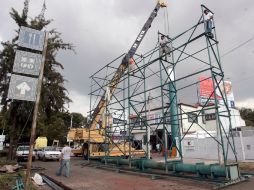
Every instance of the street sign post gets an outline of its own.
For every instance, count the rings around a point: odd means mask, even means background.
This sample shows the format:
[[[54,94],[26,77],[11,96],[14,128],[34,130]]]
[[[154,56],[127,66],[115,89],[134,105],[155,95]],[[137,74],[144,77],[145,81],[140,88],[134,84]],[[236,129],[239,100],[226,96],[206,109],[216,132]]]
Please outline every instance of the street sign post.
[[[37,94],[35,104],[33,115],[33,120],[32,124],[30,141],[29,152],[28,160],[27,165],[27,170],[25,180],[25,190],[29,190],[30,188],[30,177],[32,161],[33,147],[35,140],[36,129],[37,119],[39,107],[40,97],[42,85],[43,79],[44,67],[46,58],[47,46],[48,38],[48,34],[46,31],[44,36],[45,36],[42,55],[42,61],[40,70],[40,74],[38,80],[38,84],[36,94]]]
[[[9,87],[8,96],[9,99],[23,100],[30,101],[35,101],[36,97],[36,92],[38,81],[38,79],[36,78],[29,77],[18,75],[12,74],[10,83]]]
[[[13,69],[13,72],[20,73],[21,73],[38,76],[39,74],[42,60],[42,56],[43,55],[34,53],[23,51],[17,50],[16,52]]]
[[[43,49],[44,44],[45,32],[21,26],[19,35],[18,44],[21,47],[29,48],[30,49],[42,51]]]
[[[36,127],[39,106],[42,84],[43,80],[44,66],[46,58],[47,46],[48,37],[48,33],[41,31],[21,26],[19,36],[18,42],[18,46],[34,50],[40,51],[41,54],[34,53],[27,51],[21,51],[17,49],[13,66],[13,72],[20,74],[12,74],[9,86],[8,95],[7,95],[9,99],[23,100],[27,101],[31,101],[35,102],[31,132],[30,141],[29,152],[26,175],[25,180],[25,190],[30,190],[30,177],[32,160],[33,146],[35,141]],[[38,78],[30,77],[23,75],[31,75],[38,76]]]

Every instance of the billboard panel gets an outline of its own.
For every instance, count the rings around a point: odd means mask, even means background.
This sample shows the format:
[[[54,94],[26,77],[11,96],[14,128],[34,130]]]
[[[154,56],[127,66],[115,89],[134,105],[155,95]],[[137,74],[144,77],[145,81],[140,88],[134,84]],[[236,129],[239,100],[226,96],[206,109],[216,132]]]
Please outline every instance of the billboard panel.
[[[224,85],[222,81],[219,85],[219,87],[221,91],[220,93],[218,89],[216,92],[218,97],[219,95],[220,97],[219,103],[222,105],[224,105],[224,103],[222,99],[222,95],[220,94],[226,95],[228,103],[228,106],[232,108],[235,108],[235,104],[233,92],[232,87],[232,83],[229,81],[224,81]]]
[[[204,76],[200,76],[202,77],[199,77],[199,103],[202,105],[209,104],[207,105],[214,104],[214,94],[213,90],[214,90],[213,86],[213,82],[211,78],[208,78]],[[209,98],[210,96],[210,100]]]
[[[199,87],[199,102],[202,106],[203,105],[207,102],[208,105],[214,104],[215,100],[214,92],[213,83],[212,79],[205,76],[200,76],[202,77],[199,77],[200,86]],[[226,94],[228,102],[228,106],[233,108],[235,107],[233,91],[232,90],[232,85],[230,81],[224,81],[224,85],[222,81],[219,85],[219,90],[217,87],[215,91],[215,92],[217,100],[218,100],[219,104],[224,105],[224,102],[222,96],[226,96],[224,95]],[[210,100],[209,98],[210,96]]]

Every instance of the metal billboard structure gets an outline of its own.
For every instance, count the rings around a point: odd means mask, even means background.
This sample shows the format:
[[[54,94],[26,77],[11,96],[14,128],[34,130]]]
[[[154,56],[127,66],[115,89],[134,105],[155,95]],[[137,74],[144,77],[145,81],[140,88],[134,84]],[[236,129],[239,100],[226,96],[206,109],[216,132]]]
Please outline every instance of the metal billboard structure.
[[[212,29],[213,37],[207,34],[203,14],[204,10],[210,10],[203,5],[201,7],[202,13],[196,24],[180,34],[174,37],[168,38],[170,51],[163,55],[158,42],[155,47],[146,53],[134,55],[135,64],[135,68],[129,66],[128,71],[123,76],[119,82],[115,91],[107,105],[103,117],[107,122],[104,136],[106,144],[114,141],[116,149],[117,147],[117,139],[119,142],[123,141],[130,146],[128,154],[123,150],[124,155],[128,155],[128,161],[124,160],[115,160],[108,156],[113,149],[108,149],[102,144],[102,148],[105,152],[105,163],[113,162],[137,166],[143,169],[147,166],[155,166],[149,162],[151,148],[151,144],[156,138],[156,143],[160,144],[164,162],[164,168],[167,173],[170,168],[176,172],[185,172],[188,170],[186,165],[182,164],[183,160],[182,147],[183,141],[195,124],[208,135],[218,147],[218,161],[223,171],[225,177],[231,181],[239,180],[239,172],[237,162],[237,158],[229,108],[226,94],[218,88],[219,84],[224,84],[224,73],[221,62],[216,33],[215,21],[213,20],[214,25]],[[90,92],[90,110],[89,115],[92,115],[98,102],[105,94],[112,78],[125,54],[123,54],[99,70],[90,77],[91,81]],[[218,93],[225,106],[222,108],[215,96],[213,105],[208,104],[212,98],[212,94],[206,100],[195,112],[187,112],[179,106],[179,99],[197,103],[197,85],[200,83],[199,76],[205,76],[212,81],[213,85],[212,93]],[[215,114],[216,120],[217,136],[213,135],[202,125],[198,121],[207,112]],[[193,172],[197,174],[213,176],[213,166],[200,166],[207,169],[206,172],[199,170],[199,165],[193,165]],[[140,149],[146,152],[146,160],[135,158],[135,151],[131,152],[131,146]],[[125,122],[114,123],[114,127],[108,118],[113,116],[116,112],[120,121],[127,118]],[[186,131],[182,133],[182,121],[188,119],[188,126]],[[234,160],[228,161],[228,154],[234,155]],[[101,126],[104,121],[98,121],[98,131]],[[221,120],[222,117],[226,118],[226,122]],[[158,39],[163,34],[158,33]],[[185,119],[183,116],[189,116]],[[233,174],[229,172],[234,170]],[[182,168],[177,169],[178,166]]]

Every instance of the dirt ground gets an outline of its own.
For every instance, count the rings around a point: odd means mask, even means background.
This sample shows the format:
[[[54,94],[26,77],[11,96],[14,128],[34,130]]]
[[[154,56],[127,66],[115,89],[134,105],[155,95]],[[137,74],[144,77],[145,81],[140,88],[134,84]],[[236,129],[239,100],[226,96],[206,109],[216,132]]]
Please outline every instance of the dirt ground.
[[[71,188],[75,190],[187,190],[199,190],[212,189],[212,185],[206,182],[190,180],[180,178],[176,178],[172,177],[165,179],[157,179],[153,180],[151,177],[134,175],[123,173],[118,173],[114,171],[105,170],[92,167],[84,166],[80,165],[86,161],[76,158],[71,160],[71,176],[68,178],[61,176],[59,177],[55,175],[57,168],[58,170],[59,162],[53,161],[44,162],[40,161],[33,162],[33,166],[37,166],[45,168],[44,173],[49,176]],[[225,188],[227,190],[253,190],[254,184],[254,178],[251,178],[249,181]],[[46,186],[40,188],[44,190],[49,190],[50,188]]]

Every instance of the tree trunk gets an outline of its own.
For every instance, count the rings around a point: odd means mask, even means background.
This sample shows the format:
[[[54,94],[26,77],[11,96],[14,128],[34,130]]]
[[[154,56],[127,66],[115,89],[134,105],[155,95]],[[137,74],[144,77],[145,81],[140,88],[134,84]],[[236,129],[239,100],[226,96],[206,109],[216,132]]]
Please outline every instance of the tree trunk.
[[[12,108],[11,115],[13,119],[12,118],[12,123],[10,127],[10,135],[9,133],[10,139],[9,150],[7,159],[10,160],[16,159],[15,158],[15,153],[14,151],[16,146],[17,136],[16,130],[17,122],[16,106],[15,104]]]

